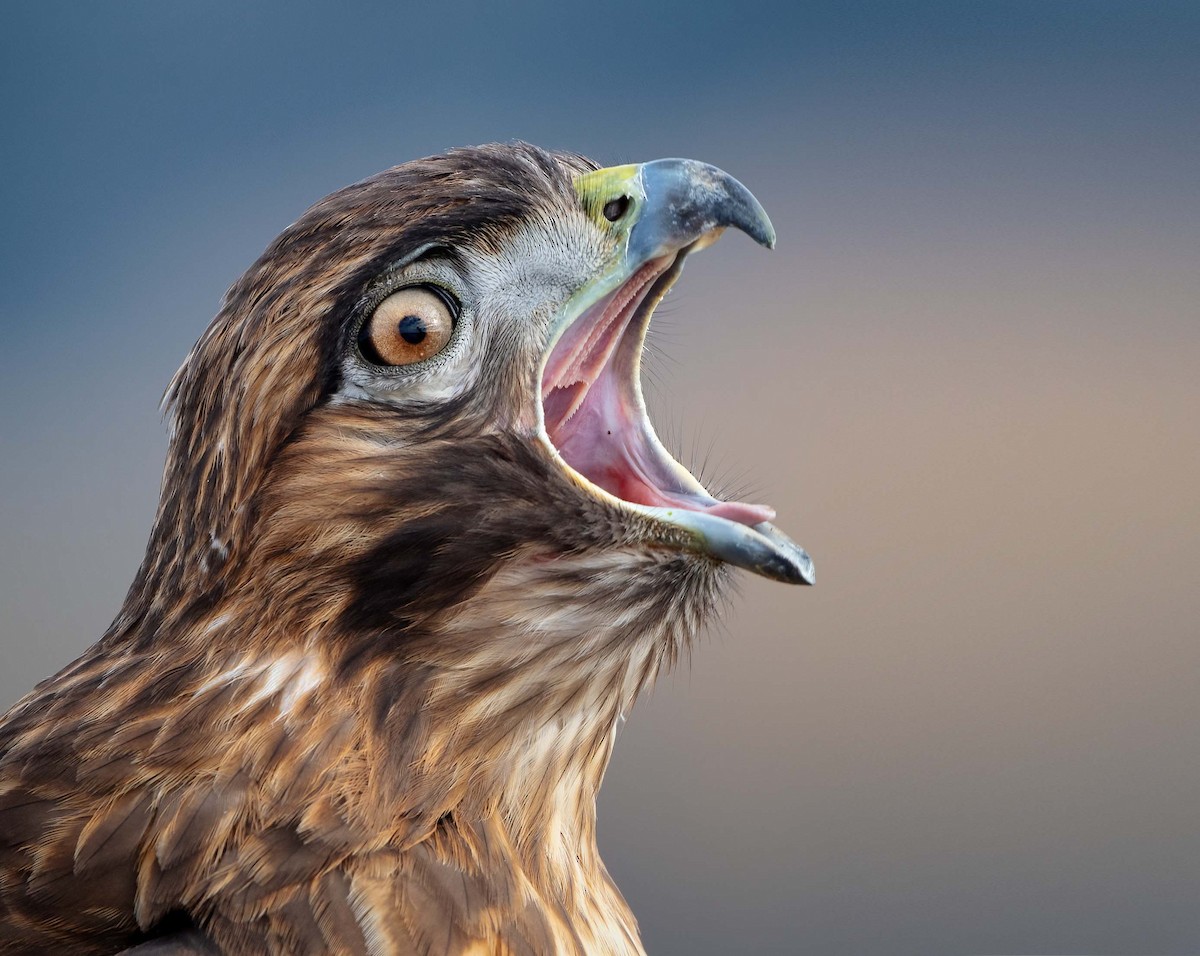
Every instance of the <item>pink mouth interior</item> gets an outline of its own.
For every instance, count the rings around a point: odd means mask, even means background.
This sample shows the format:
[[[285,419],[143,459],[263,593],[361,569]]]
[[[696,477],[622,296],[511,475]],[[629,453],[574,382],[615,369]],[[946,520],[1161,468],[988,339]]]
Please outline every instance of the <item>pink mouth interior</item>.
[[[750,526],[773,519],[776,513],[769,506],[716,500],[663,450],[642,407],[638,391],[638,358],[649,310],[641,308],[659,280],[675,263],[674,255],[646,262],[628,281],[584,312],[566,329],[549,356],[542,376],[542,397],[546,435],[569,466],[587,480],[624,501],[642,505],[702,512]]]

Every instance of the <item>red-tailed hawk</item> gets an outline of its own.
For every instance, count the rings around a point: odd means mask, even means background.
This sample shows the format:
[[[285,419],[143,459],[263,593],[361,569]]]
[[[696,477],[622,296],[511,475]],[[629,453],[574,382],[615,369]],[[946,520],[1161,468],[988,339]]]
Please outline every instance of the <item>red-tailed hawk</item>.
[[[99,643],[20,702],[0,723],[0,952],[11,953],[494,954],[642,953],[635,922],[595,849],[595,800],[620,716],[699,628],[734,565],[789,583],[812,582],[809,558],[770,524],[770,508],[715,499],[662,448],[644,410],[638,366],[651,311],[677,278],[686,256],[731,225],[770,247],[775,233],[756,199],[724,171],[688,159],[601,169],[581,157],[519,145],[466,149],[396,167],[325,198],[285,231],[239,281],[171,383],[172,434],[159,509],[144,561],[118,616]]]

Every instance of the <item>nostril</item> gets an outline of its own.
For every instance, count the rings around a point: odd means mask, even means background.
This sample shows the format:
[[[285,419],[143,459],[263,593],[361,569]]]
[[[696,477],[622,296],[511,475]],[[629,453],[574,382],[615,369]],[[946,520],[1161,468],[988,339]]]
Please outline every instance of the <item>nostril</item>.
[[[619,220],[626,212],[630,204],[629,196],[621,196],[607,202],[603,209],[603,214],[608,221],[615,222]]]

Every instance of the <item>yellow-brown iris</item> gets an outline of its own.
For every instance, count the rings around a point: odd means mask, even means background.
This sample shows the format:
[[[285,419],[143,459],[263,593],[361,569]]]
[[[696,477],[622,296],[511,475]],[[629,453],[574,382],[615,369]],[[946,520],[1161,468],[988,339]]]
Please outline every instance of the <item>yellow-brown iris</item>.
[[[360,348],[365,358],[379,365],[398,366],[410,365],[431,358],[442,350],[450,340],[454,329],[455,314],[447,295],[426,286],[415,286],[398,290],[381,301],[363,326],[359,338]]]

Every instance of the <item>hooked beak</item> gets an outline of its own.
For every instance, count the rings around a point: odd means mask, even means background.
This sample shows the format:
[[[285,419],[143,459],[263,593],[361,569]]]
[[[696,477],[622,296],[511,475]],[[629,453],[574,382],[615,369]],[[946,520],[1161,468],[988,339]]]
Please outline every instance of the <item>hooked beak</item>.
[[[603,169],[580,176],[574,186],[592,220],[616,239],[616,253],[609,266],[570,300],[553,331],[542,369],[541,437],[568,471],[592,492],[648,516],[663,526],[663,541],[787,583],[813,584],[813,565],[806,552],[771,524],[775,511],[765,506],[717,500],[663,448],[648,418],[640,384],[640,354],[653,310],[677,278],[687,255],[714,242],[729,225],[770,249],[775,243],[775,232],[763,208],[744,185],[718,168],[688,159],[665,159],[642,164]]]

